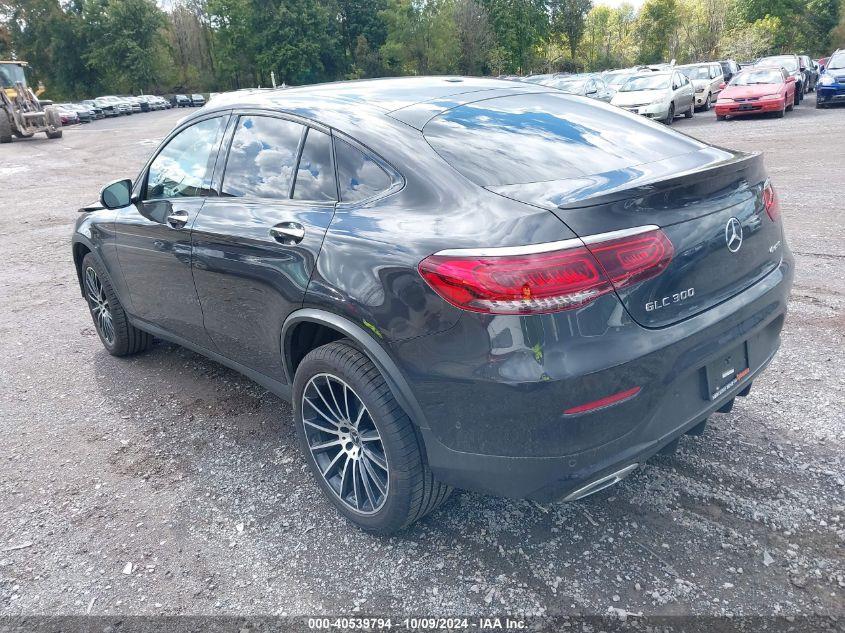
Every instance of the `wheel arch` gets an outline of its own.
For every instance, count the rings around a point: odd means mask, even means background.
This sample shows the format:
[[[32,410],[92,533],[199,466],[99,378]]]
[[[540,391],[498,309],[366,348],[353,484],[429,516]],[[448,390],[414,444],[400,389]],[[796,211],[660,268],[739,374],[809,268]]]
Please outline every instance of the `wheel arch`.
[[[338,314],[315,308],[302,308],[289,315],[283,324],[280,343],[285,373],[288,384],[293,385],[294,376],[299,363],[310,350],[335,340],[348,339],[376,365],[391,389],[397,401],[418,428],[428,428],[424,415],[410,387],[396,364],[382,345],[373,339],[373,334],[349,319]]]
[[[95,253],[95,250],[91,244],[86,244],[84,240],[80,238],[75,238],[72,245],[73,260],[77,276],[77,279],[82,296],[85,297],[85,294],[82,275],[82,262],[85,256],[90,253]],[[94,255],[99,261],[99,256],[96,254]]]

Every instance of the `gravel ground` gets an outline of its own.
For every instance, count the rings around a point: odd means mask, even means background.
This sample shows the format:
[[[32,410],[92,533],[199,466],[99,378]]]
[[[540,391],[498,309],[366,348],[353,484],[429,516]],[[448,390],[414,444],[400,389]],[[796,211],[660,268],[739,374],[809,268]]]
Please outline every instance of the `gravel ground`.
[[[845,214],[829,174],[845,166],[845,109],[816,111],[813,96],[786,118],[716,122],[712,112],[676,122],[679,130],[716,144],[762,152],[780,195],[789,239],[799,267],[782,349],[771,366],[730,414],[716,415],[703,438],[683,437],[677,455],[657,457],[620,485],[579,503],[542,506],[466,493],[456,494],[441,510],[399,536],[378,539],[349,527],[321,497],[296,447],[290,406],[239,375],[184,349],[162,342],[149,352],[127,360],[112,359],[101,347],[75,281],[68,238],[79,206],[92,200],[104,182],[136,173],[157,142],[184,113],[172,110],[70,128],[59,142],[38,138],[0,146],[0,233],[7,251],[0,277],[0,616],[36,614],[352,614],[435,615],[604,613],[845,616],[845,359]]]

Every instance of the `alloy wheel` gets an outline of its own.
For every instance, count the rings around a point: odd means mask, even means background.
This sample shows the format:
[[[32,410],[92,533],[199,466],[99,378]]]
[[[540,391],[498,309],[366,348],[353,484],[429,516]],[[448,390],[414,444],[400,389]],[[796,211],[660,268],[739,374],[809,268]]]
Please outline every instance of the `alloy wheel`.
[[[355,391],[345,381],[331,374],[323,373],[312,376],[303,391],[301,407],[305,435],[312,458],[329,489],[348,509],[361,514],[374,514],[385,504],[389,489],[389,478],[387,458],[381,436],[369,411]]]
[[[87,299],[98,330],[101,335],[108,345],[113,345],[115,340],[115,330],[112,315],[108,298],[104,290],[98,274],[92,267],[88,267],[85,272],[85,284]]]

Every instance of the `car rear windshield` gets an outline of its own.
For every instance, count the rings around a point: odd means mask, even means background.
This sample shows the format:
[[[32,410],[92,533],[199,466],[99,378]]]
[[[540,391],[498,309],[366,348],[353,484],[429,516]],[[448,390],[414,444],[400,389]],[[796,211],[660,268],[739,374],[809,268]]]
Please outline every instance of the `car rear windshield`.
[[[492,186],[557,180],[588,176],[623,169],[696,151],[706,146],[691,138],[669,131],[652,122],[601,103],[587,102],[559,93],[540,93],[493,98],[464,105],[447,111],[433,118],[424,128],[425,137],[437,153],[466,178],[482,186]]]

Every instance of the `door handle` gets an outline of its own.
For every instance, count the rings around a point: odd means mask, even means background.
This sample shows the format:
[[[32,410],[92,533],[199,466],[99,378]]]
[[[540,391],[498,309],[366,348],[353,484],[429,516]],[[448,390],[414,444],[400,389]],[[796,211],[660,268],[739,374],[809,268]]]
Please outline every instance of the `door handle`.
[[[269,231],[274,240],[285,245],[293,245],[302,241],[305,235],[305,229],[301,224],[294,222],[284,222],[271,227]]]
[[[189,216],[187,212],[183,210],[178,210],[170,212],[166,219],[168,224],[173,228],[181,228],[185,226],[189,220]]]

